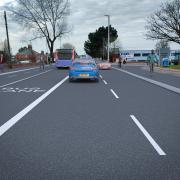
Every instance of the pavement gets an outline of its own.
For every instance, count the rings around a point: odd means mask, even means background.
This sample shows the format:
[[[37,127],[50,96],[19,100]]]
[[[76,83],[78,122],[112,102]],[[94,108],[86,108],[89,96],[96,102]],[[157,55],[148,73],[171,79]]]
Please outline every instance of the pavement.
[[[100,71],[101,76],[99,83],[91,81],[80,81],[69,83],[68,78],[68,70],[64,69],[59,70],[52,67],[46,67],[45,71],[38,69],[34,69],[1,75],[0,78],[0,105],[1,109],[0,122],[0,152],[1,156],[0,167],[0,179],[5,179],[22,180],[26,179],[39,180],[59,179],[66,180],[117,180],[122,179],[131,180],[161,180],[180,180],[180,146],[179,142],[180,132],[180,113],[179,109],[180,105],[180,93],[172,91],[174,87],[180,90],[180,77],[169,74],[164,74],[156,72],[151,76],[142,66],[124,65],[120,70],[117,65],[113,65],[113,70],[108,70]],[[163,83],[170,86],[170,90],[159,85]],[[155,80],[158,84],[152,84]]]

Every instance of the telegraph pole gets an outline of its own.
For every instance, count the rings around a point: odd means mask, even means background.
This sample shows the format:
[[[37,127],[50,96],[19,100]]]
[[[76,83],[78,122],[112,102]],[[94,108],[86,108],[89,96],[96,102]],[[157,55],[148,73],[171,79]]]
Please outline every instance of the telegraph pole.
[[[110,46],[110,15],[103,15],[108,17],[108,63],[110,60],[109,54]]]
[[[11,60],[11,54],[10,47],[9,38],[8,27],[7,22],[6,11],[4,11],[4,16],[6,29],[7,41],[8,49],[9,57],[8,61],[10,64]]]

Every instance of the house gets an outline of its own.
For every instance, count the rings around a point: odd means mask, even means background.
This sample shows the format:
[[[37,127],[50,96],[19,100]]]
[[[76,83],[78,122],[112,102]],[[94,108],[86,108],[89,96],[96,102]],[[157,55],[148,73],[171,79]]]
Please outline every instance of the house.
[[[28,47],[24,47],[19,49],[19,51],[16,55],[16,59],[19,61],[24,61],[32,63],[35,63],[39,61],[41,56],[41,54],[37,52],[32,49],[32,45],[28,45]]]

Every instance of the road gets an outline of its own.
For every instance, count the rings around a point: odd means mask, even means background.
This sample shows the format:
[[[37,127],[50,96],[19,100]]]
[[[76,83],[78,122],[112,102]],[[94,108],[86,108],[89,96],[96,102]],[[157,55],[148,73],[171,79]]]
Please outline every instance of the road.
[[[35,69],[8,74],[0,75],[0,105],[1,109],[0,122],[0,179],[25,180],[25,179],[42,180],[56,179],[67,180],[120,180],[146,180],[180,180],[180,145],[179,141],[180,135],[180,93],[173,91],[174,89],[178,91],[180,87],[180,77],[156,73],[152,76],[140,66],[127,66],[120,69],[116,65],[112,70],[100,71],[101,77],[99,83],[88,81],[81,81],[69,83],[68,78],[68,70],[59,70],[48,67],[43,71]],[[171,90],[167,88],[146,80],[152,80],[172,86]],[[133,74],[146,78],[145,80],[133,76]]]

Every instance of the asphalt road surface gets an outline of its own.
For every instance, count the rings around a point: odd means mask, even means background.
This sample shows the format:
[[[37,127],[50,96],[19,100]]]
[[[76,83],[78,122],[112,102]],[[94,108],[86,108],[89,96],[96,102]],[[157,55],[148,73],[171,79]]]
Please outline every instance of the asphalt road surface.
[[[28,179],[37,180],[126,180],[180,180],[180,174],[180,81],[180,77],[165,74],[155,73],[152,76],[140,66],[125,66],[121,69],[116,66],[111,70],[100,71],[101,77],[99,83],[90,81],[80,81],[69,83],[68,78],[68,70],[58,70],[48,66],[44,71],[34,69],[8,74],[0,74],[0,166],[0,180],[24,180]]]

